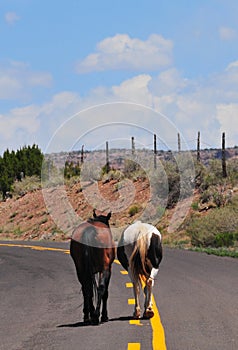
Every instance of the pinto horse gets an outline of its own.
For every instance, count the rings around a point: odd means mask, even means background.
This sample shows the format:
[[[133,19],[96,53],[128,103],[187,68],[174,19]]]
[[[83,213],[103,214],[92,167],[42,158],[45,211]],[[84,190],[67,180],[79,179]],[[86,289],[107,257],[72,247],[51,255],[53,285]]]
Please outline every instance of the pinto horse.
[[[139,297],[140,293],[140,286],[145,288],[144,289],[145,298],[143,318],[149,319],[153,317],[154,315],[153,307],[151,298],[152,296],[152,289],[154,284],[154,280],[158,272],[160,263],[162,259],[162,251],[161,234],[154,226],[140,221],[137,221],[131,225],[123,232],[117,247],[117,256],[121,264],[128,272],[133,284],[133,288],[135,299],[135,308],[133,316],[137,319],[140,318],[141,314]]]
[[[84,305],[83,309],[84,317],[84,322],[87,324],[99,324],[101,304],[102,303],[101,323],[108,321],[107,308],[108,290],[111,274],[111,266],[115,258],[116,250],[109,225],[110,213],[106,216],[102,215],[97,216],[94,209],[93,214],[93,218],[79,225],[74,231],[71,239],[70,248],[70,253],[75,265],[78,279],[81,285],[84,299]],[[94,299],[96,299],[96,309],[94,305]]]

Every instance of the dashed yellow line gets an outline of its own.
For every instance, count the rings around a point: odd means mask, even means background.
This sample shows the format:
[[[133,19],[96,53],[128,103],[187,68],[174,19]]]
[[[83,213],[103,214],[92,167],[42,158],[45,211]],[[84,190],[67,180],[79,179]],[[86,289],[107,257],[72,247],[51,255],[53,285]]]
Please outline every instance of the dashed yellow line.
[[[114,259],[114,263],[119,264],[117,265],[121,265],[118,259]]]
[[[134,319],[136,320],[131,320],[128,322],[132,325],[143,326],[143,325],[140,320],[141,319]]]
[[[122,270],[119,272],[123,275],[128,275],[128,272],[126,270]]]
[[[131,282],[127,282],[126,285],[127,288],[133,288],[133,284]]]
[[[133,297],[132,299],[128,299],[128,305],[135,305],[135,300]]]
[[[128,347],[127,350],[140,350],[141,348],[141,344],[139,343],[128,343]]]

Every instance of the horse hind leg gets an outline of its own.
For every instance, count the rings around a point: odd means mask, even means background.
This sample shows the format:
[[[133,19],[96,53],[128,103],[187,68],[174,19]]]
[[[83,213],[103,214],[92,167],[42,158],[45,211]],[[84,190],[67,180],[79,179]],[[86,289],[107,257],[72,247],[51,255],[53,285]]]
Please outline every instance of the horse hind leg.
[[[131,269],[129,266],[128,272],[133,285],[133,290],[135,302],[135,306],[133,316],[134,319],[139,319],[141,315],[140,302],[139,298],[140,294],[140,285],[139,280],[135,278],[135,277],[132,273]]]
[[[145,299],[144,310],[143,318],[149,319],[153,317],[154,316],[154,312],[152,307],[152,305],[153,307],[151,298],[152,296],[152,290],[154,282],[152,278],[151,277],[147,279],[146,284],[144,288]]]
[[[98,324],[100,315],[101,303],[103,303],[102,314],[101,321],[104,322],[108,321],[107,310],[108,289],[108,287],[110,279],[110,275],[111,275],[110,271],[107,270],[102,272],[99,277],[99,282],[97,292],[97,306],[95,312],[95,320],[96,324]]]
[[[91,324],[95,311],[95,309],[93,303],[93,291],[91,287],[88,282],[82,284],[82,289],[84,300],[83,315],[84,313],[84,323],[87,324]]]
[[[108,294],[108,289],[111,275],[111,271],[109,271],[107,278],[106,276],[105,285],[105,289],[102,299],[103,304],[102,307],[102,311],[101,322],[107,322],[108,320],[107,306]]]
[[[102,310],[101,321],[102,323],[107,322],[108,322],[109,318],[108,319],[107,307],[108,291],[108,289],[106,289],[103,296],[102,301],[103,305],[102,303]]]
[[[138,282],[134,281],[133,284],[133,288],[135,299],[135,307],[133,315],[134,320],[135,319],[139,319],[141,315],[140,303],[139,299],[140,291],[140,286]]]

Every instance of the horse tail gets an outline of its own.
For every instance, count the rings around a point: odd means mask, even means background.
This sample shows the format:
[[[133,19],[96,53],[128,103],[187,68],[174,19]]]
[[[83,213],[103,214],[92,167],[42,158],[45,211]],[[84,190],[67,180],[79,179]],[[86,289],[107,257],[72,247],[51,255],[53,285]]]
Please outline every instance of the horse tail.
[[[147,246],[147,238],[145,234],[140,234],[138,239],[136,240],[135,244],[134,249],[130,257],[129,265],[130,265],[132,276],[136,282],[137,281],[146,280],[149,276],[149,274],[146,268],[146,264]]]
[[[93,226],[89,226],[84,230],[82,234],[81,241],[83,249],[82,254],[83,254],[84,266],[86,281],[85,281],[89,291],[93,294],[96,299],[97,293],[97,284],[95,275],[94,270],[94,264],[93,266],[94,256],[93,252],[95,245],[95,238],[97,234],[96,230]]]

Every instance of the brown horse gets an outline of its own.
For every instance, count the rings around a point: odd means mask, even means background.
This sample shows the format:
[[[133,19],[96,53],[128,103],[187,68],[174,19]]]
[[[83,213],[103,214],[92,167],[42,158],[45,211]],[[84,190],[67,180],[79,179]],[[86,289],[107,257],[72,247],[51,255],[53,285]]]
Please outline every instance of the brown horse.
[[[82,290],[84,299],[84,305],[83,310],[85,323],[99,324],[101,304],[102,303],[101,323],[108,321],[107,306],[108,290],[111,274],[111,266],[115,258],[115,246],[109,225],[110,213],[106,216],[102,215],[97,216],[94,209],[93,214],[93,218],[79,225],[74,231],[71,239],[70,248],[70,253],[75,265],[78,279],[82,286]],[[96,309],[94,306],[94,297],[96,297]]]
[[[154,316],[152,301],[152,289],[154,284],[154,280],[158,272],[160,263],[162,259],[162,245],[160,232],[152,225],[138,221],[131,225],[123,232],[117,247],[117,255],[121,264],[128,272],[132,281],[135,299],[135,303],[134,318],[140,318],[141,314],[139,299],[140,290],[140,286],[144,287],[145,300],[143,317],[148,319]]]

